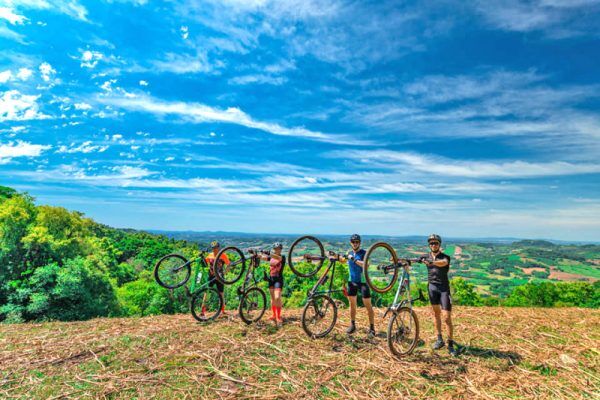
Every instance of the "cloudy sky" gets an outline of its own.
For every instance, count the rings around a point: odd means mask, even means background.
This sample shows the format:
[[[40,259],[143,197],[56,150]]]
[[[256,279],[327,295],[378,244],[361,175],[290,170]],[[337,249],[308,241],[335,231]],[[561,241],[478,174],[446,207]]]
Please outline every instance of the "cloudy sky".
[[[352,233],[405,235],[437,233],[457,237],[507,236],[600,241],[600,0],[430,2],[305,0],[111,1],[0,0],[0,183],[31,193],[40,202],[79,210],[101,222],[118,227],[288,233]]]

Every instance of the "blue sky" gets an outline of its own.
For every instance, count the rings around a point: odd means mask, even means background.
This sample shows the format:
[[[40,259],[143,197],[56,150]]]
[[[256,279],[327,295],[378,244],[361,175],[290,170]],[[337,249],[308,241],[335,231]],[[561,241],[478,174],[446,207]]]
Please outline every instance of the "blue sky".
[[[220,1],[0,1],[0,183],[31,193],[41,202],[79,210],[101,222],[119,227],[289,233],[351,233],[405,235],[435,233],[457,237],[509,236],[600,241],[600,70],[600,1],[579,0],[438,2],[399,2],[226,0]]]

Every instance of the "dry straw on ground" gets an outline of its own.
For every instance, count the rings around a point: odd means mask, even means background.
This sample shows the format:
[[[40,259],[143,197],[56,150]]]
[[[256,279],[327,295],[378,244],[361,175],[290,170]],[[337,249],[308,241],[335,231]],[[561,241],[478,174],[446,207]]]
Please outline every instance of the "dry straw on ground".
[[[147,317],[136,319],[98,319],[84,322],[11,325],[0,325],[0,398],[112,398],[121,399],[144,398],[255,398],[272,399],[305,398],[309,399],[328,398],[356,399],[485,398],[583,399],[600,397],[600,310],[570,309],[477,308],[457,307],[456,312],[456,339],[465,346],[463,354],[457,358],[450,357],[445,350],[434,352],[429,348],[433,335],[428,308],[417,309],[422,325],[421,336],[428,342],[407,359],[395,360],[387,352],[385,336],[367,339],[363,309],[359,310],[359,331],[350,337],[344,333],[348,319],[348,310],[343,308],[335,331],[326,339],[312,340],[304,335],[299,322],[299,310],[284,310],[287,322],[280,330],[265,322],[247,327],[234,315],[209,325],[196,324],[189,315]],[[379,312],[377,329],[383,332],[386,326]]]

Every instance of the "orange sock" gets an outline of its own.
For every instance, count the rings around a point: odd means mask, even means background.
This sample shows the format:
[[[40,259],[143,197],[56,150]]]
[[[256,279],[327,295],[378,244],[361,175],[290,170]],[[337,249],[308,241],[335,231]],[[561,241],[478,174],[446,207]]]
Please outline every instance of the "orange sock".
[[[277,317],[275,316],[277,315],[276,308],[277,307],[273,306],[271,307],[272,311],[272,316],[268,319],[272,320],[276,320]]]
[[[279,320],[281,320],[281,312],[282,308],[280,307],[276,307],[276,318]]]

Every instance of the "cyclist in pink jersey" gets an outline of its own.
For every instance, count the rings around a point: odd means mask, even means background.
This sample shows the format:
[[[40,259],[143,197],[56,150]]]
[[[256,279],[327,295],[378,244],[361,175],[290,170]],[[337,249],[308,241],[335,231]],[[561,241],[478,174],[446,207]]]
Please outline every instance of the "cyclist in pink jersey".
[[[281,254],[283,247],[281,243],[277,242],[273,245],[273,252],[269,255],[262,255],[261,258],[268,261],[270,265],[268,280],[272,306],[271,306],[273,314],[269,319],[274,321],[280,326],[283,322],[281,315],[282,307],[281,293],[284,281],[283,278],[283,268],[285,264],[285,257]]]

